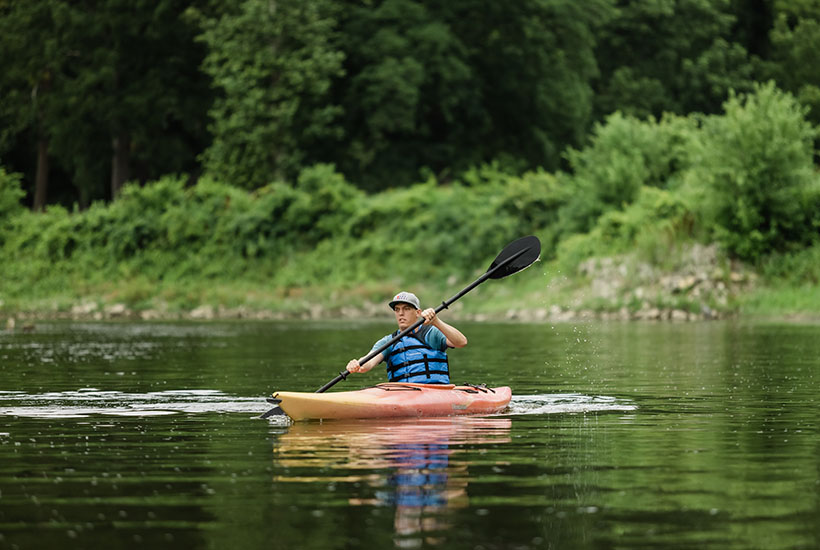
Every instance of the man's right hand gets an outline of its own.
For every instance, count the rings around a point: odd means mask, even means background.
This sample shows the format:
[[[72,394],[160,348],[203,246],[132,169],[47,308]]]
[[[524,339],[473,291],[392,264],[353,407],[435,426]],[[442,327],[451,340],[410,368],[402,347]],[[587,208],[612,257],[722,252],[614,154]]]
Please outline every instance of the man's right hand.
[[[346,369],[350,372],[353,373],[358,373],[363,372],[362,368],[357,359],[353,359],[348,362]]]

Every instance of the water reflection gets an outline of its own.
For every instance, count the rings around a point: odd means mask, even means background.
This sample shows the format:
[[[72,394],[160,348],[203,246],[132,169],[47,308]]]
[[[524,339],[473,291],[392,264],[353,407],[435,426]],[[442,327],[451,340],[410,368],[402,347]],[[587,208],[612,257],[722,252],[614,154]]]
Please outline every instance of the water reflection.
[[[505,417],[286,424],[284,416],[263,421],[252,418],[268,409],[263,397],[273,387],[313,390],[339,368],[335,360],[372,335],[374,325],[241,322],[170,326],[149,324],[39,325],[35,333],[0,333],[0,548],[116,548],[140,550],[239,548],[382,548],[439,544],[435,548],[614,548],[726,550],[820,548],[820,418],[820,326],[733,323],[534,325],[469,325],[472,344],[459,353],[461,371],[471,379],[512,385],[516,394]]]
[[[289,469],[320,468],[325,472],[321,477],[295,475],[294,470],[276,480],[301,483],[327,482],[330,476],[337,482],[351,484],[353,489],[345,501],[350,506],[394,507],[394,545],[403,548],[444,543],[446,531],[451,527],[448,517],[453,510],[468,507],[469,463],[461,454],[467,448],[486,447],[509,443],[511,422],[508,418],[450,417],[422,419],[398,419],[377,422],[364,420],[335,421],[323,423],[295,423],[279,436],[274,449],[274,459],[278,466]],[[333,475],[327,470],[337,470],[339,475]]]

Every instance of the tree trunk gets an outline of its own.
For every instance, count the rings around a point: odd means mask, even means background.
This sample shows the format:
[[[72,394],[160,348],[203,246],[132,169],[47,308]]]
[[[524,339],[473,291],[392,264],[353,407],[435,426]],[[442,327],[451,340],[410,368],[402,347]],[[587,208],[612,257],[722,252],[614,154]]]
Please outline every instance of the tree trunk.
[[[42,138],[38,141],[37,164],[35,182],[35,192],[33,206],[33,211],[43,211],[45,208],[47,197],[49,164],[48,151],[48,138]]]
[[[130,177],[130,139],[127,133],[123,132],[112,138],[112,147],[113,151],[112,160],[111,185],[111,196],[112,200],[116,199],[124,185]]]

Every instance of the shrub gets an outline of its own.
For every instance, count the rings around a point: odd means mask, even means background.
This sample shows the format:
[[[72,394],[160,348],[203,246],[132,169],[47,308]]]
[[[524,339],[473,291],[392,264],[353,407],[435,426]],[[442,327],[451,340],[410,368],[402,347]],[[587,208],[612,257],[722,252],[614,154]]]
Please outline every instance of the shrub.
[[[109,204],[95,203],[88,210],[71,212],[56,205],[43,213],[24,213],[15,217],[13,226],[0,234],[7,241],[1,251],[4,265],[1,275],[19,274],[37,278],[48,272],[78,275],[78,279],[122,280],[139,276],[158,281],[169,280],[247,277],[258,279],[294,254],[313,250],[322,241],[344,233],[362,195],[329,165],[321,165],[303,170],[295,186],[277,182],[251,193],[204,177],[193,187],[186,187],[184,176],[168,176],[145,185],[127,185],[117,200]],[[3,197],[19,195],[4,190]]]
[[[671,246],[691,239],[695,233],[695,217],[692,206],[685,196],[678,192],[650,187],[643,187],[634,202],[623,210],[614,210],[604,213],[588,233],[575,235],[563,240],[560,246],[560,259],[565,269],[572,269],[581,261],[592,256],[603,256],[637,250],[648,260],[657,263],[661,262]]]
[[[653,117],[645,121],[615,113],[607,118],[604,124],[596,125],[590,145],[582,150],[570,150],[566,156],[572,170],[572,175],[562,178],[568,194],[566,204],[560,211],[564,233],[586,232],[593,226],[600,215],[609,210],[622,210],[636,199],[644,186],[666,188],[689,164],[687,152],[695,122],[689,119],[669,115],[657,123]]]
[[[474,169],[465,174],[465,181],[442,185],[432,179],[409,188],[391,190],[368,196],[356,194],[345,199],[346,207],[321,216],[323,225],[333,220],[333,231],[326,232],[314,250],[303,249],[303,253],[276,273],[276,283],[283,285],[336,282],[341,283],[387,280],[440,281],[450,276],[466,278],[486,269],[497,252],[510,241],[522,235],[536,233],[543,239],[545,254],[551,254],[554,228],[563,195],[554,176],[540,171],[515,177],[491,165]]]
[[[798,287],[803,285],[816,286],[820,284],[820,243],[798,251],[769,255],[761,264],[761,274],[771,283],[779,280]]]
[[[755,92],[749,95],[733,95],[724,105],[726,115],[703,118],[700,142],[693,145],[694,163],[689,177],[693,178],[692,185],[705,186],[704,212],[708,223],[712,224],[715,238],[724,245],[731,254],[745,260],[757,260],[769,252],[807,243],[816,237],[818,231],[812,220],[820,205],[813,165],[813,142],[815,131],[805,118],[806,110],[790,95],[779,90],[771,83],[756,86]]]
[[[20,202],[25,194],[21,187],[21,175],[16,173],[9,173],[0,165],[0,223],[3,223],[16,214],[20,212],[23,208]]]

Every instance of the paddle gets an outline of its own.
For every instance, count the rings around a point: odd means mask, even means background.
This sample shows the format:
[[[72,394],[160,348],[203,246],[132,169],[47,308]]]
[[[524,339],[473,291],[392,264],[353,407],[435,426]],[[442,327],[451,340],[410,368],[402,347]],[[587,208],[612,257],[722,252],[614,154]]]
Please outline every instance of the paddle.
[[[469,292],[487,279],[500,279],[518,272],[528,267],[539,258],[541,249],[540,241],[534,236],[526,236],[510,243],[501,251],[484,274],[451,298],[443,302],[435,310],[437,314]],[[359,361],[363,364],[384,351],[392,345],[424,323],[425,319],[421,316],[415,323],[402,331],[385,344],[372,351]],[[323,393],[341,380],[346,380],[350,372],[344,369],[339,375],[316,391],[316,393]],[[261,416],[262,418],[285,413],[277,406]],[[269,398],[267,402],[277,405],[281,400]]]

